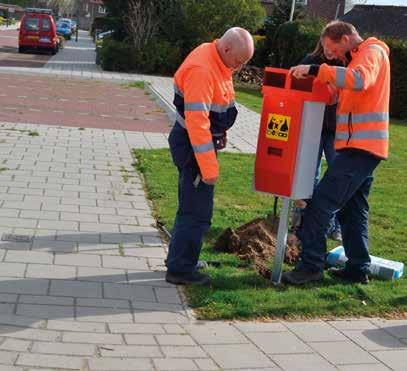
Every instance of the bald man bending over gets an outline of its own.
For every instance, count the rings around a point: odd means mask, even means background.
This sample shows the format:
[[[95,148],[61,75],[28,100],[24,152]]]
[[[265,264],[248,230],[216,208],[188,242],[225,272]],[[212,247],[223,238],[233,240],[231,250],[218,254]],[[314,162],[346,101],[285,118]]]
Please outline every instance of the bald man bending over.
[[[203,238],[210,226],[212,218],[214,187],[219,175],[217,151],[226,147],[226,131],[234,124],[237,114],[232,78],[232,73],[250,60],[254,52],[253,38],[248,31],[238,27],[230,28],[219,40],[200,45],[190,53],[174,75],[174,82],[176,115],[175,124],[169,136],[169,142],[171,154],[179,173],[178,186],[178,207],[166,262],[167,268],[166,281],[175,284],[192,284],[210,286],[211,282],[209,275],[198,272],[197,265]]]

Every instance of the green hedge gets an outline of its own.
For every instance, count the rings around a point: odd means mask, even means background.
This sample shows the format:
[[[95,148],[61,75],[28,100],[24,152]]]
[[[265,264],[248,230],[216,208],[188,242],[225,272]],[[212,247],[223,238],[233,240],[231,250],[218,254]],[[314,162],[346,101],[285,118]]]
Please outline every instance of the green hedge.
[[[125,41],[118,41],[108,37],[102,44],[101,56],[103,69],[111,71],[132,72],[136,72],[162,74],[173,74],[181,63],[182,59],[179,48],[164,40],[152,39],[142,50],[138,51],[131,47],[129,42]]]
[[[286,22],[279,27],[271,43],[272,47],[270,60],[271,65],[283,68],[288,68],[297,64],[298,64],[303,57],[313,51],[319,39],[325,22],[316,18],[311,20],[301,20],[290,22]]]
[[[390,48],[391,76],[391,89],[390,112],[391,116],[407,119],[407,71],[406,67],[407,55],[407,41],[392,39],[386,39],[385,41]]]
[[[101,63],[104,70],[113,71],[128,72],[132,72],[132,69],[135,64],[135,55],[133,51],[129,46],[129,43],[122,41],[118,41],[113,39],[109,37],[104,40],[102,45],[101,54]]]
[[[139,72],[169,75],[173,75],[183,61],[184,57],[180,48],[165,40],[157,38],[153,38],[148,43],[141,51],[136,54],[135,67]]]

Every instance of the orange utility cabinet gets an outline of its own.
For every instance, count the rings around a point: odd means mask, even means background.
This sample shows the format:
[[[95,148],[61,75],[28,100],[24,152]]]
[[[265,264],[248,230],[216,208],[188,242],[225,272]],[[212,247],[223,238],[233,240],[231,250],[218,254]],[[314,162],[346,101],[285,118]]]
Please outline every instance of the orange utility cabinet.
[[[266,67],[262,90],[263,96],[263,104],[256,156],[255,166],[254,187],[256,191],[263,192],[292,199],[306,199],[312,196],[325,106],[330,100],[331,95],[327,84],[322,83],[312,77],[304,79],[296,79],[284,69]]]

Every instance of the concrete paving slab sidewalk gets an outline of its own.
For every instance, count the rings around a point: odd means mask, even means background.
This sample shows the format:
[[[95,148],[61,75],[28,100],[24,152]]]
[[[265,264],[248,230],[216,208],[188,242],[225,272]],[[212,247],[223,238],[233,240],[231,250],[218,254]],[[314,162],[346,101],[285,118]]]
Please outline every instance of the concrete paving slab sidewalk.
[[[0,177],[0,370],[52,369],[77,370],[362,370],[404,370],[407,353],[407,321],[388,321],[377,319],[299,322],[207,322],[195,320],[191,311],[183,301],[178,289],[164,281],[164,262],[166,244],[155,226],[149,203],[145,198],[141,179],[132,166],[131,149],[140,145],[129,132],[98,129],[77,130],[77,128],[0,123],[0,159],[2,166]]]

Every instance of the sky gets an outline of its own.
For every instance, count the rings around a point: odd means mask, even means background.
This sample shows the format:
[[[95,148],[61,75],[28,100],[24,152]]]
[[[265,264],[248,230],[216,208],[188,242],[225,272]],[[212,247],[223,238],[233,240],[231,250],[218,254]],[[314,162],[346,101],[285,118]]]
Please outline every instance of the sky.
[[[367,0],[366,4],[379,5],[402,5],[407,6],[407,0]]]

